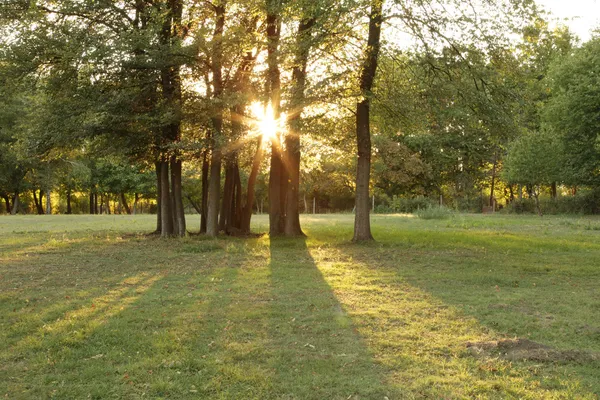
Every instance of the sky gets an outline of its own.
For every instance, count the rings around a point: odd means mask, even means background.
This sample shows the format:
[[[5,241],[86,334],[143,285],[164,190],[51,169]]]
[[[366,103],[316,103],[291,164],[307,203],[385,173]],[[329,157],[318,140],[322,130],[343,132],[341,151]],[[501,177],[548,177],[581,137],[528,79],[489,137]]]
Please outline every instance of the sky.
[[[583,42],[589,40],[591,36],[590,32],[593,28],[600,27],[600,0],[537,0],[536,2],[541,5],[546,9],[552,12],[555,17],[561,20],[567,18],[568,20],[563,22],[570,27],[573,32],[578,35]]]

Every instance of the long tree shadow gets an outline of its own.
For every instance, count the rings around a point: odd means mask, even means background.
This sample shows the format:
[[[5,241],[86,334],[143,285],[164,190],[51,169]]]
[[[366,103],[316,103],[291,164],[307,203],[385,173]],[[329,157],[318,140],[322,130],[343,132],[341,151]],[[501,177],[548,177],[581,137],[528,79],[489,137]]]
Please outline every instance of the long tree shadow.
[[[366,398],[370,399],[407,398],[401,387],[389,387],[385,372],[373,357],[366,342],[361,336],[348,313],[324,278],[303,239],[285,239],[275,238],[270,241],[270,275],[272,289],[270,309],[271,319],[269,330],[270,344],[276,351],[270,363],[276,372],[274,387],[277,398],[304,399],[339,399]]]
[[[327,280],[335,290],[341,302],[348,307],[352,318],[373,352],[396,384],[407,388],[415,398],[594,398],[593,394],[581,387],[576,377],[553,364],[547,368],[537,362],[516,362],[494,355],[479,357],[470,352],[467,343],[488,342],[502,338],[504,332],[477,313],[461,301],[469,290],[474,299],[497,294],[493,285],[483,289],[469,285],[452,276],[463,273],[452,267],[452,257],[461,257],[452,251],[445,259],[435,252],[412,251],[404,246],[376,245],[361,246],[340,244],[332,246],[324,246],[310,250]],[[463,296],[454,296],[458,290]],[[436,271],[433,264],[442,269]]]
[[[181,241],[135,240],[104,243],[68,243],[55,258],[38,255],[11,262],[3,272],[10,277],[9,285],[24,279],[23,287],[18,289],[29,303],[36,303],[35,307],[15,308],[7,324],[9,341],[0,346],[3,364],[0,370],[0,391],[16,398],[104,398],[111,396],[122,398],[135,398],[151,392],[155,397],[177,395],[185,399],[206,381],[196,373],[201,369],[212,370],[202,362],[211,347],[211,337],[218,337],[225,323],[224,306],[230,298],[225,294],[246,255],[242,252],[233,253],[222,243],[191,240]],[[44,271],[37,271],[35,261],[45,257]],[[85,261],[102,260],[103,256],[112,262],[90,265]],[[22,300],[8,297],[8,308]],[[31,298],[37,289],[39,298]],[[84,260],[74,261],[80,254]],[[177,385],[183,379],[186,385]]]

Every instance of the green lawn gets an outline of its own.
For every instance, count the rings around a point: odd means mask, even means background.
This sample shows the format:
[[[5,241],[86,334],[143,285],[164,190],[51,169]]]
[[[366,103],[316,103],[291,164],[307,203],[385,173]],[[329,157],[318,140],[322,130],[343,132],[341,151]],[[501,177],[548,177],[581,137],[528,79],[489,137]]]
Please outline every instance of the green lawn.
[[[335,399],[598,398],[600,391],[600,219],[591,218],[492,216],[459,215],[447,220],[424,221],[408,216],[374,216],[373,229],[377,244],[351,245],[352,215],[303,217],[307,240],[222,238],[212,241],[200,236],[165,240],[143,235],[153,229],[155,216],[0,216],[0,396],[12,399],[144,399]],[[489,349],[478,343],[517,338],[527,339],[545,346],[541,351],[509,352],[502,347]],[[267,230],[267,219],[257,216],[254,227],[258,232]],[[191,215],[187,224],[195,229],[199,220]]]

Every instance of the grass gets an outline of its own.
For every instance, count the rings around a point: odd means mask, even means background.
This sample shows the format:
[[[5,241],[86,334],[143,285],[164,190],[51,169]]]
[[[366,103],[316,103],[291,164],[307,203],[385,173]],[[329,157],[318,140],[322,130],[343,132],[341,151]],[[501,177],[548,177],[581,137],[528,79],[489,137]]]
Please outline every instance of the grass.
[[[32,216],[0,217],[0,395],[13,399],[160,399],[347,399],[578,398],[597,399],[600,393],[600,241],[600,219],[583,218],[455,215],[445,220],[425,220],[401,215],[372,217],[376,243],[351,245],[352,216],[307,216],[302,220],[308,239],[298,240],[261,238],[208,240],[200,236],[165,240],[142,235],[153,229],[153,216]],[[501,352],[474,353],[466,345],[508,338],[523,338],[548,346],[555,356],[545,359],[509,359]],[[266,231],[266,218],[255,219],[255,230]],[[587,357],[559,357],[572,351]]]

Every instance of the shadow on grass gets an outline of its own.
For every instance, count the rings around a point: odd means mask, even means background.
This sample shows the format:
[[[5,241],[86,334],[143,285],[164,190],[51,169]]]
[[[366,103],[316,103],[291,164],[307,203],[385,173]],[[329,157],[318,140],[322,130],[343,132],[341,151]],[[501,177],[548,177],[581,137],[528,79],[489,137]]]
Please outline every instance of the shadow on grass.
[[[504,318],[505,309],[495,309],[495,316],[484,318],[481,311],[491,310],[488,306],[499,302],[497,288],[478,278],[474,283],[470,274],[483,266],[490,277],[503,274],[496,264],[493,273],[485,262],[465,264],[460,251],[447,253],[415,251],[402,245],[393,246],[389,243],[382,245],[356,246],[344,245],[312,251],[331,286],[336,288],[343,287],[338,297],[343,304],[357,303],[356,299],[361,299],[351,316],[374,353],[382,356],[381,361],[390,371],[397,383],[403,382],[417,397],[450,398],[495,397],[538,398],[595,398],[590,388],[597,374],[594,365],[585,366],[584,370],[556,365],[541,365],[537,362],[512,362],[495,356],[476,358],[466,349],[469,342],[484,342],[502,338],[509,332],[505,329],[511,320]],[[520,301],[527,298],[534,303],[536,293],[521,292]],[[525,334],[528,329],[522,325],[511,333]],[[499,291],[511,291],[504,287]]]
[[[400,388],[389,388],[384,372],[378,363],[373,359],[368,346],[358,332],[343,305],[339,302],[314,261],[304,239],[291,239],[275,238],[270,240],[270,267],[272,294],[269,334],[272,346],[276,351],[271,362],[275,373],[276,398],[301,399],[369,399],[406,398]]]
[[[226,322],[224,310],[229,297],[220,294],[229,286],[237,273],[237,269],[228,266],[243,263],[244,254],[231,254],[225,249],[210,249],[210,255],[200,254],[204,248],[198,241],[199,251],[193,247],[195,241],[149,241],[77,242],[65,246],[65,253],[56,258],[39,255],[11,262],[2,273],[11,275],[11,284],[25,278],[24,286],[13,291],[25,298],[6,298],[11,304],[1,304],[8,315],[11,306],[23,303],[19,309],[15,307],[7,322],[9,340],[0,347],[3,365],[0,369],[0,392],[12,398],[103,398],[114,396],[121,398],[135,398],[148,394],[184,398],[202,389],[207,377],[196,374],[203,368],[209,373],[210,360],[202,362]],[[90,265],[85,262],[110,258],[108,264]],[[46,258],[41,272],[35,267],[41,258]],[[81,253],[84,260],[72,260]]]

